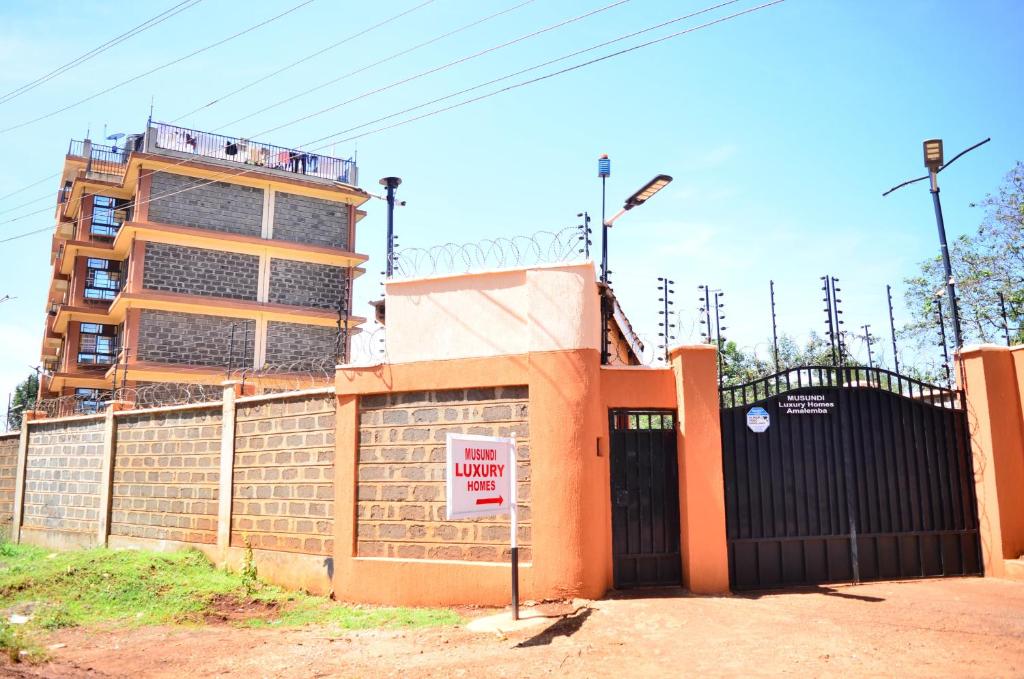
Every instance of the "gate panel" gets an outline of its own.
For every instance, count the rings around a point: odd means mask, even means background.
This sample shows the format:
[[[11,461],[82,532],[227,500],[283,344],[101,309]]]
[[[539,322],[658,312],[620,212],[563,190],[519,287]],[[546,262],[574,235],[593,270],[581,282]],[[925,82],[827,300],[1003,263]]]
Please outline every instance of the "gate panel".
[[[815,367],[794,369],[749,384],[723,389],[721,416],[730,574],[733,589],[761,589],[829,582],[981,574],[980,548],[963,393],[921,383],[880,369]],[[755,405],[768,412],[769,428],[759,434],[747,426],[747,414]]]
[[[610,421],[610,455],[614,584],[616,588],[681,584],[678,478],[674,411],[612,411]]]

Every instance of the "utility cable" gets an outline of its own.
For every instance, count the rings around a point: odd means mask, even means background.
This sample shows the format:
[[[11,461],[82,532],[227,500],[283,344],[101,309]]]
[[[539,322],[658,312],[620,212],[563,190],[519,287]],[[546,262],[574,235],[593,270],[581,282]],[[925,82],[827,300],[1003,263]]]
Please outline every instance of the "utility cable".
[[[310,60],[357,38],[365,35],[387,24],[435,2],[437,0],[427,0],[406,10],[381,21],[367,28],[352,34],[321,49],[291,63],[212,100],[196,108],[173,119],[169,122],[174,123],[191,116],[198,112],[215,105],[258,84],[276,76],[294,67]]]
[[[34,118],[0,130],[0,134],[6,133],[52,117],[106,94],[121,87],[186,60],[235,39],[269,24],[315,1],[316,0],[305,0],[281,13],[258,23],[220,40],[196,50],[176,59],[139,74],[63,107]]]
[[[391,129],[445,112],[516,89],[552,78],[588,66],[650,46],[706,28],[711,26],[785,2],[785,0],[772,0],[772,1],[700,25],[640,44],[528,80],[518,83],[436,110],[364,133],[330,142],[333,144],[340,143],[357,139]]]
[[[549,32],[592,16],[629,2],[631,0],[616,0],[609,4],[559,22],[508,41],[465,56],[419,73],[368,91],[347,100],[305,115],[259,133],[260,134],[276,131],[340,108],[354,102],[421,78],[441,71]],[[226,124],[232,125],[246,118],[242,118]],[[246,117],[266,111],[268,107]],[[294,96],[301,96],[306,93],[300,93]]]
[[[215,132],[261,114],[348,78],[442,40],[532,3],[537,0],[527,0],[469,23],[425,41],[399,51],[372,63],[363,66],[291,96],[287,97],[261,109],[257,110],[242,117],[214,128],[211,132]]]
[[[550,73],[518,83],[418,116],[350,138],[354,139],[397,127],[503,93],[545,80],[619,56],[679,37],[749,14],[780,4],[786,0],[772,0],[772,1],[680,31]],[[221,173],[207,180],[202,180],[194,185],[130,203],[123,207],[134,207],[177,194],[193,190],[232,177],[236,177],[258,172],[262,169],[258,165],[246,170]],[[3,243],[39,233],[52,231],[53,227],[49,226],[44,228],[23,233],[0,240]],[[331,142],[307,151],[317,151],[339,142]],[[21,219],[31,215],[25,215],[0,223],[1,225]],[[181,162],[194,161],[193,157]]]
[[[619,37],[579,50],[479,84],[416,105],[335,133],[308,142],[304,146],[319,143],[394,117],[417,110],[490,85],[584,54],[664,27],[738,2],[741,0],[727,0],[717,5],[707,7]]]
[[[137,35],[198,4],[201,0],[185,0],[157,15],[83,54],[69,62],[49,72],[30,82],[0,96],[0,104],[5,103],[51,80],[85,62],[97,55]]]
[[[0,196],[0,201],[4,200],[20,193],[28,189],[60,176],[60,172],[50,175],[6,194]]]

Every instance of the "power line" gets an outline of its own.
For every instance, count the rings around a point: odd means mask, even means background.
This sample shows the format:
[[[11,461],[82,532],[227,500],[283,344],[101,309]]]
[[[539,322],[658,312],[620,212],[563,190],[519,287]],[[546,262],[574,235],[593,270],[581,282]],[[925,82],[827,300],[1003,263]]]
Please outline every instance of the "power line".
[[[437,0],[427,0],[406,10],[381,21],[367,28],[350,35],[270,73],[216,98],[194,109],[171,120],[172,123],[179,121],[225,100],[250,88],[342,45],[356,38],[367,34],[389,23],[429,5]]]
[[[133,82],[226,43],[271,23],[315,1],[316,0],[303,0],[303,1],[281,13],[231,35],[225,38],[123,81],[68,105],[37,117],[0,130],[0,134],[6,133],[52,117],[108,93],[125,85]]]
[[[449,62],[444,64],[366,92],[344,101],[287,122],[259,133],[263,134],[279,130],[337,109],[354,102],[421,78],[441,71],[551,31],[630,2],[630,0],[616,0],[609,4],[546,27],[518,37],[509,41],[485,49]],[[229,125],[240,122],[237,120],[227,124]],[[258,135],[249,135],[253,137]]]
[[[20,193],[28,189],[60,176],[60,172],[50,175],[6,194],[0,196],[0,201],[4,200]]]
[[[184,0],[174,6],[83,54],[69,62],[18,88],[0,96],[0,104],[5,103],[49,81],[70,70],[97,55],[137,35],[198,4],[201,0]]]
[[[341,139],[333,140],[335,144],[358,139],[464,106],[499,94],[526,86],[594,64],[615,57],[650,46],[748,14],[776,5],[780,4],[786,0],[772,0],[772,1],[706,23],[628,48],[525,81],[518,83],[436,110],[363,133]]]
[[[412,118],[350,138],[354,139],[403,125],[503,93],[538,82],[628,53],[672,39],[780,4],[786,0],[772,0],[772,1],[671,34],[556,71],[542,76],[518,83]],[[154,196],[142,201],[134,201],[124,207],[133,207],[174,195],[196,189],[209,184],[221,181],[225,178],[242,176],[262,170],[258,165],[246,170],[223,172],[209,179],[181,189]],[[39,233],[51,231],[53,227],[48,227],[19,234],[0,240],[0,244]],[[318,151],[332,144],[328,143],[306,151]],[[30,215],[25,215],[0,223],[1,225],[24,218]],[[179,162],[179,165],[195,159],[187,158]]]
[[[210,130],[215,132],[261,114],[336,83],[434,43],[457,34],[468,29],[532,3],[536,0],[526,0],[503,10],[489,15],[469,23],[425,41],[399,51],[370,64],[363,66],[303,91],[280,100],[272,104]]]
[[[701,9],[628,34],[623,35],[514,72],[416,105],[402,110],[311,141],[304,145],[318,143],[391,118],[488,86],[571,58],[589,52],[614,44],[714,10],[739,2],[741,0],[727,0],[719,4]]]
[[[44,195],[36,198],[29,201],[13,207],[0,210],[0,214],[5,214],[39,202],[43,200],[53,200],[55,194],[51,191]]]

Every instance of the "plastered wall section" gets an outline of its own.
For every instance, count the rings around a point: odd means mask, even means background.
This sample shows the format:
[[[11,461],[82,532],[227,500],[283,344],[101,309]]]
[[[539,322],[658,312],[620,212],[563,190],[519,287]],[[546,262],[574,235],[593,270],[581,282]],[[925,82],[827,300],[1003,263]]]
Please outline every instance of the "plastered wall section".
[[[15,479],[19,441],[19,434],[7,435],[0,436],[0,538],[9,539],[12,523],[15,486]]]
[[[234,547],[242,547],[319,555],[333,555],[334,488],[335,402],[332,394],[239,404],[236,416],[233,491],[234,495],[230,544]]]
[[[520,558],[528,562],[532,557],[531,542],[530,459],[527,386],[423,391],[362,396],[360,400],[360,421],[357,480],[357,556],[468,561],[507,562],[509,558],[510,523],[507,516],[454,521],[447,520],[445,497],[446,435],[450,433],[507,436],[514,432],[517,437],[517,489],[520,509],[519,524]]]
[[[388,330],[386,340],[389,363],[399,363],[526,354],[532,352],[596,349],[600,347],[600,308],[592,263],[581,263],[441,277],[386,282]]]
[[[103,417],[89,417],[34,423],[30,427],[26,461],[24,507],[21,532],[23,541],[54,546],[94,545],[98,527],[103,439]]]
[[[217,530],[219,466],[222,410],[218,407],[210,409],[135,414],[117,417],[116,442],[113,471],[110,535],[203,544],[216,544]]]

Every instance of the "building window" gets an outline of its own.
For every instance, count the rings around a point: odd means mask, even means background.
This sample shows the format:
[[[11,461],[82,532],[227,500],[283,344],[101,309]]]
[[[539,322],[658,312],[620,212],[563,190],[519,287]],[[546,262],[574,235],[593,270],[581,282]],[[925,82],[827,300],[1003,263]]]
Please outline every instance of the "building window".
[[[90,231],[90,235],[105,238],[111,238],[115,237],[120,227],[128,218],[129,211],[127,206],[130,201],[117,199],[110,197],[97,195],[93,197],[92,217]]]
[[[111,395],[110,391],[92,388],[76,388],[74,393],[75,395],[75,407],[76,413],[83,414],[94,414],[103,410],[105,406],[105,402],[110,399]]]
[[[88,323],[81,323],[79,344],[78,363],[86,365],[110,365],[114,363],[117,351],[117,326]]]
[[[115,298],[121,286],[120,262],[101,259],[87,258],[87,266],[86,283],[84,291],[84,299],[94,301],[109,301]]]

